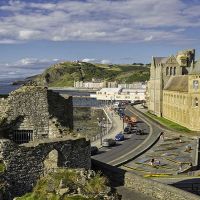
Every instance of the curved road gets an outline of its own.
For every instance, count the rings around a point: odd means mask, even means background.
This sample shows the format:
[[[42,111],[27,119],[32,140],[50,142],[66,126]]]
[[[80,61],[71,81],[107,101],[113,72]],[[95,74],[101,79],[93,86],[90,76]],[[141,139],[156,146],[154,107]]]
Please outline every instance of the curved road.
[[[162,129],[158,127],[134,108],[130,106],[127,106],[125,110],[125,114],[129,116],[136,115],[137,115],[139,120],[137,124],[138,128],[142,129],[144,130],[146,134],[144,135],[138,135],[134,134],[126,135],[126,137],[125,141],[119,142],[118,141],[116,147],[104,148],[106,147],[101,148],[99,154],[96,155],[91,158],[93,158],[102,162],[104,162],[111,165],[118,166],[123,164],[136,157],[141,154],[152,146],[157,140]]]

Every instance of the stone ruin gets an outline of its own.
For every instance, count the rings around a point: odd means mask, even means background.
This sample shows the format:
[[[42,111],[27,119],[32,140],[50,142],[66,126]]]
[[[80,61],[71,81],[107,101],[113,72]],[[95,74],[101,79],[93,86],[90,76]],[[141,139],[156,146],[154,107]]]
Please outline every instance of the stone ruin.
[[[31,191],[39,178],[49,172],[57,168],[81,168],[90,169],[91,164],[90,153],[90,142],[83,139],[76,139],[71,137],[70,134],[73,128],[73,110],[72,97],[64,98],[57,93],[54,92],[43,87],[33,86],[24,86],[13,92],[6,98],[0,98],[0,166],[2,163],[5,167],[4,172],[0,172],[0,184],[4,183],[7,196],[6,198],[11,199],[16,196],[20,196]]]
[[[68,134],[73,128],[73,112],[72,97],[64,98],[57,93],[54,92],[43,87],[29,86],[25,86],[13,92],[6,98],[0,98],[0,138],[7,138],[19,144],[24,143],[31,141],[40,140],[44,138],[52,138],[61,137]]]

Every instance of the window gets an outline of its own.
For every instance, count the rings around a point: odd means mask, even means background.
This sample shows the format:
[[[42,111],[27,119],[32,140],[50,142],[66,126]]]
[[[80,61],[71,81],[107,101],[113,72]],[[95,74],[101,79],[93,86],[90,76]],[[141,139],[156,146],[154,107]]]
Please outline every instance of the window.
[[[28,143],[29,141],[33,141],[33,130],[14,130],[13,135],[13,141],[17,143],[17,144]]]
[[[169,67],[167,67],[166,70],[166,75],[169,75]]]
[[[173,75],[173,69],[174,68],[170,67],[170,75]]]
[[[174,70],[173,75],[176,75],[176,67],[174,67]]]
[[[198,100],[197,96],[194,100],[194,106],[197,107],[198,107]]]

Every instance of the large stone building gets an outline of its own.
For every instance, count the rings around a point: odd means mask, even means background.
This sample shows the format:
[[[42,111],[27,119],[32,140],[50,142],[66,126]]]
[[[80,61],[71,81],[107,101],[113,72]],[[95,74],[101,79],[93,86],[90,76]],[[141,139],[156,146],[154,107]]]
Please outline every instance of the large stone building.
[[[190,129],[194,131],[200,131],[200,110],[199,106],[200,92],[199,84],[200,78],[200,61],[195,62],[195,49],[190,49],[192,50],[187,50],[178,52],[176,56],[162,57],[153,57],[152,60],[150,72],[150,79],[148,83],[147,102],[148,108],[150,112],[158,116],[161,116],[177,123]]]

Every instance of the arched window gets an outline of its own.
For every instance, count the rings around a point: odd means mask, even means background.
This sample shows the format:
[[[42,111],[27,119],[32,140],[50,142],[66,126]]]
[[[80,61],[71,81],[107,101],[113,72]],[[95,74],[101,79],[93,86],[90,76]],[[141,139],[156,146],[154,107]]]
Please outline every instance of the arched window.
[[[167,67],[166,70],[166,75],[169,75],[169,67]]]
[[[173,75],[176,75],[176,67],[174,67],[174,70]]]
[[[199,98],[195,97],[194,102],[194,106],[198,107],[198,99]]]
[[[170,67],[170,75],[173,75],[173,69],[174,68]]]

